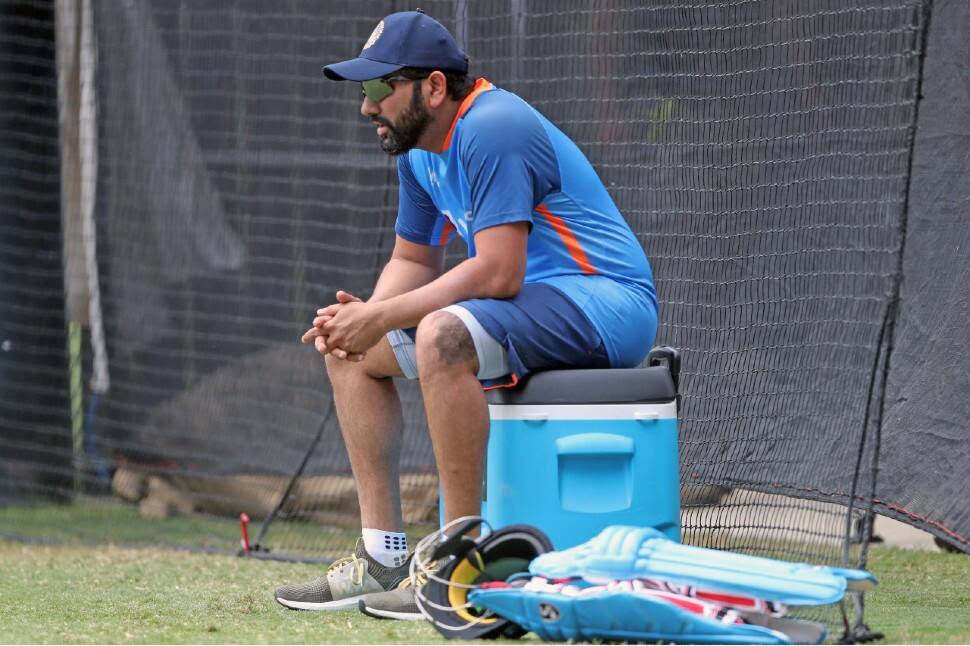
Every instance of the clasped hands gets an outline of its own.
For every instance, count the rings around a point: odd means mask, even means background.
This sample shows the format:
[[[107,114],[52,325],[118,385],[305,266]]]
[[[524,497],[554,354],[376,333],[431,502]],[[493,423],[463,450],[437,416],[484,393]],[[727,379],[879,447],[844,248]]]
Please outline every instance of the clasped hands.
[[[302,343],[313,343],[318,352],[324,355],[329,354],[339,359],[353,361],[362,361],[369,349],[379,342],[386,332],[378,322],[374,305],[367,303],[347,292],[341,290],[335,294],[338,302],[317,310],[312,326],[301,338]]]

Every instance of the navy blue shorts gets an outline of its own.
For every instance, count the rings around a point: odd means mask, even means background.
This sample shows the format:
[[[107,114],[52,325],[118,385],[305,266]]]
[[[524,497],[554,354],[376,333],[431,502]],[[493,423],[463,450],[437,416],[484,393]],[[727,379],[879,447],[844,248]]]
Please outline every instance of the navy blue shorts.
[[[589,319],[577,305],[556,288],[544,283],[524,284],[516,296],[510,299],[474,299],[459,302],[445,310],[457,315],[464,321],[475,343],[480,365],[479,378],[485,388],[512,386],[531,371],[561,368],[609,368],[610,360],[599,334]],[[403,373],[407,378],[417,378],[414,348],[415,329],[406,330],[396,330],[387,335]]]
[[[513,385],[531,371],[561,368],[610,368],[610,360],[599,334],[588,318],[576,304],[556,288],[544,283],[524,284],[516,296],[510,299],[476,299],[464,301],[457,304],[471,313],[492,338],[506,349],[510,374],[502,377],[481,380],[485,388]]]

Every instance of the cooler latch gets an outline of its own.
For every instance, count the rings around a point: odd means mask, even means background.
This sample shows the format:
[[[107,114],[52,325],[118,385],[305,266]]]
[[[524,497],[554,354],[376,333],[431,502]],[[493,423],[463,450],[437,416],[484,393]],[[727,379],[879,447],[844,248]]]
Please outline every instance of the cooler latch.
[[[681,407],[681,397],[679,387],[679,376],[681,363],[680,354],[678,350],[669,346],[657,346],[650,351],[647,357],[647,363],[649,367],[666,365],[671,377],[676,393],[676,407],[678,414]]]

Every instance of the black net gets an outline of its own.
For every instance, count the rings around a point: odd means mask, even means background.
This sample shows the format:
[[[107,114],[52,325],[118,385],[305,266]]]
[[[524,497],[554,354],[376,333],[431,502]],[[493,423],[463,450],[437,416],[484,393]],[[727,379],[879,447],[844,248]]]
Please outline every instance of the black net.
[[[0,390],[0,504],[34,494],[63,499],[71,493],[74,476],[66,341],[59,183],[59,162],[56,60],[54,46],[54,17],[52,4],[14,2],[0,1]]]
[[[72,28],[78,42],[62,59],[75,62],[76,109],[64,121],[75,124],[77,203],[60,262],[55,70],[52,4],[2,2],[0,148],[3,271],[32,262],[19,284],[4,281],[4,335],[37,336],[20,355],[3,355],[5,417],[0,495],[70,493],[89,506],[114,498],[136,503],[144,519],[185,513],[263,518],[274,508],[310,448],[310,458],[264,541],[280,555],[337,556],[356,535],[356,497],[339,431],[331,420],[313,445],[332,401],[321,358],[297,342],[317,306],[331,302],[338,287],[366,297],[392,246],[397,194],[395,164],[378,149],[370,123],[358,117],[359,86],[321,80],[320,66],[355,54],[381,16],[412,6],[386,1],[192,2],[79,2]],[[919,324],[893,326],[908,195],[932,215],[935,140],[914,131],[928,3],[921,0],[734,0],[710,3],[559,0],[426,0],[421,7],[449,27],[472,57],[472,72],[522,96],[571,136],[589,157],[651,258],[661,301],[660,341],[683,351],[681,443],[685,541],[835,565],[863,563],[870,501],[939,533],[969,534],[953,481],[912,477],[927,487],[905,498],[893,475],[913,448],[904,424],[883,437],[883,477],[876,481],[880,426],[897,419],[916,424],[917,412],[884,411],[882,394],[925,389],[934,367],[903,383],[885,379],[888,367],[920,366]],[[428,526],[438,518],[434,466],[417,388],[400,382],[406,422],[402,485],[407,523]],[[938,1],[932,36],[966,51],[966,5]],[[170,540],[232,547],[228,526],[213,524]],[[961,85],[937,105],[935,138],[968,97]],[[966,135],[950,149],[955,185],[964,186]],[[921,264],[941,240],[906,252],[930,280],[943,266]],[[956,322],[960,299],[933,299]],[[942,437],[958,444],[965,425],[955,423]],[[910,174],[914,132],[921,156]],[[964,337],[940,334],[938,350]],[[71,407],[69,377],[79,384]],[[961,259],[952,239],[948,259]],[[921,508],[931,493],[942,502]],[[922,309],[926,328],[935,310]]]
[[[970,553],[970,508],[965,504],[970,453],[966,420],[970,418],[970,401],[965,395],[970,385],[965,350],[970,344],[970,328],[965,324],[970,314],[970,257],[966,252],[970,239],[966,216],[970,209],[970,87],[970,3],[951,0],[934,2],[927,44],[912,170],[900,306],[898,312],[884,405],[876,504],[879,512],[927,529],[949,545]]]

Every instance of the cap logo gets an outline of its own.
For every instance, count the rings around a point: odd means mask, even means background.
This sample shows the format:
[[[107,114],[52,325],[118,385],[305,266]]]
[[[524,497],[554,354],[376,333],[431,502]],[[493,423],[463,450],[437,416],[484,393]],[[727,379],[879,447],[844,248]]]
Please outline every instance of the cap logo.
[[[368,49],[374,45],[382,35],[384,28],[384,22],[382,19],[374,29],[370,35],[362,49],[362,51]]]

